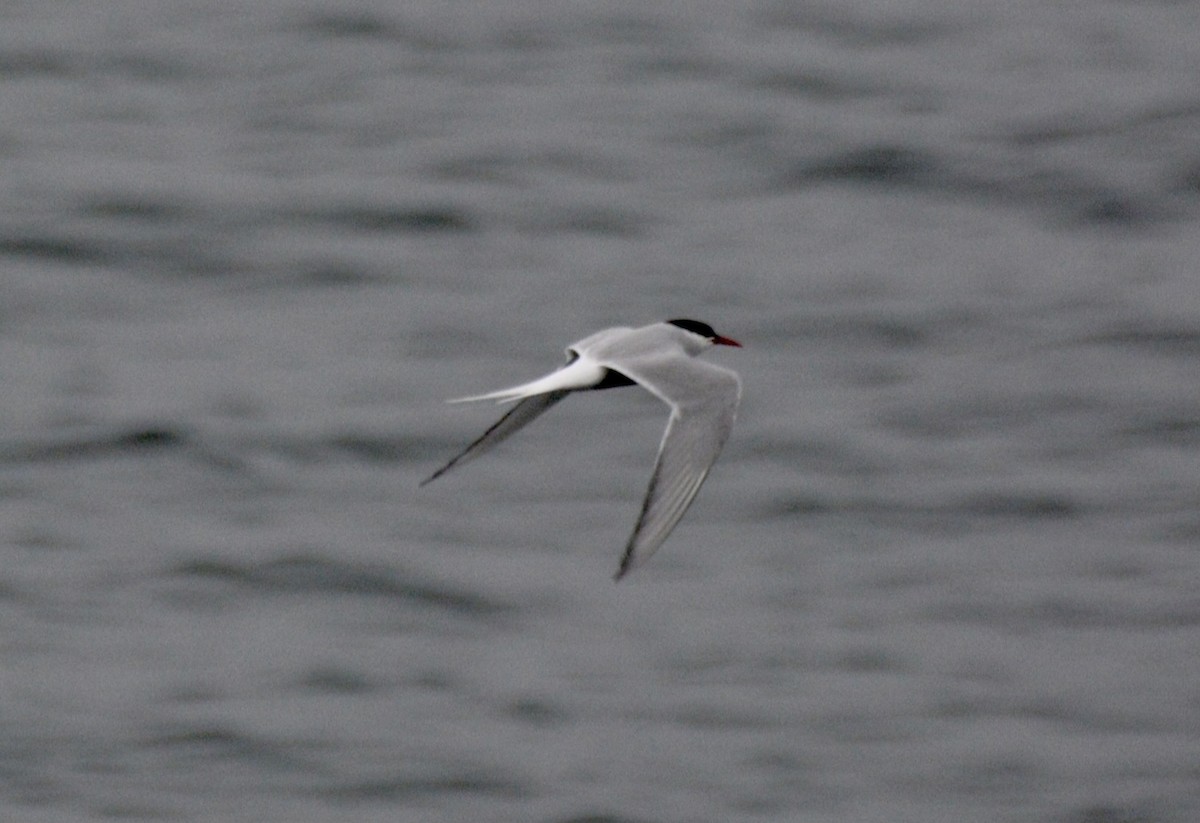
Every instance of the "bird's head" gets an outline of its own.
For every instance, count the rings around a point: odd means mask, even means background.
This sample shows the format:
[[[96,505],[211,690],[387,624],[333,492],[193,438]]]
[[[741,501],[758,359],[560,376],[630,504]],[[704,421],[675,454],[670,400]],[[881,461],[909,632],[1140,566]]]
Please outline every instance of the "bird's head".
[[[685,331],[704,339],[710,345],[721,345],[737,347],[741,347],[740,343],[730,338],[718,334],[710,324],[695,320],[678,318],[665,321],[670,325],[675,326]]]

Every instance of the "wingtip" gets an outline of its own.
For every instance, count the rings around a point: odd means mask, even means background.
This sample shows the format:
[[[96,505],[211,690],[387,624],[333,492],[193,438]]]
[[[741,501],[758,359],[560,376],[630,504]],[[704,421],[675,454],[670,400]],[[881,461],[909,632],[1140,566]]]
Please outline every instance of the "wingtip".
[[[439,469],[418,483],[418,488],[422,488],[426,486],[446,472],[450,468],[450,464]]]
[[[618,569],[613,576],[614,582],[619,582],[634,568],[634,555],[631,550],[627,550],[623,556]]]

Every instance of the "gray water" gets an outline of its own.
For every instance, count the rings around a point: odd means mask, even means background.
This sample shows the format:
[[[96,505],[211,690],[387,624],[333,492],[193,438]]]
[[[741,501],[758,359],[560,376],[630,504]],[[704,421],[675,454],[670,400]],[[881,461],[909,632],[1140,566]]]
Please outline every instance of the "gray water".
[[[6,2],[0,15],[0,819],[18,821],[503,821],[633,823],[691,821],[1184,823],[1200,817],[1200,5],[1187,2],[393,2],[63,2]],[[441,399],[522,382],[559,364],[563,346],[601,327],[696,316],[746,344],[709,357],[742,373],[745,399],[732,439],[693,508],[661,552],[618,586],[610,580],[648,478],[666,410],[633,388],[569,400],[488,457],[419,491],[416,483],[493,421],[494,407],[444,407]]]

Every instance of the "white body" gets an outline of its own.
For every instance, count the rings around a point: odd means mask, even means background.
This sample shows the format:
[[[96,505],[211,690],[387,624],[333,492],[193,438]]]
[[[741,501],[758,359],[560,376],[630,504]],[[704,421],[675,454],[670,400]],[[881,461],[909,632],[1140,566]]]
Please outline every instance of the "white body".
[[[737,345],[716,335],[713,339],[665,321],[640,328],[617,327],[603,330],[567,347],[568,364],[544,377],[514,387],[450,402],[490,401],[521,401],[480,438],[423,482],[423,486],[456,465],[482,454],[573,392],[637,383],[667,404],[671,411],[639,519],[625,550],[617,578],[651,555],[664,541],[691,503],[730,433],[740,399],[741,383],[734,371],[693,359],[716,341]]]

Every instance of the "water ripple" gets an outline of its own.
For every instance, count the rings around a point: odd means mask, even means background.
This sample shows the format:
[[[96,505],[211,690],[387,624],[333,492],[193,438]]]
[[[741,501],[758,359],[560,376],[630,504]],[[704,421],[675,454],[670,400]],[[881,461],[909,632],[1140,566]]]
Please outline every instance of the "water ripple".
[[[185,562],[175,567],[173,574],[184,578],[246,588],[265,594],[328,594],[392,598],[473,617],[490,617],[508,612],[510,607],[477,594],[413,579],[394,568],[334,560],[308,554],[297,554],[256,563],[242,563],[212,559],[199,559]]]

